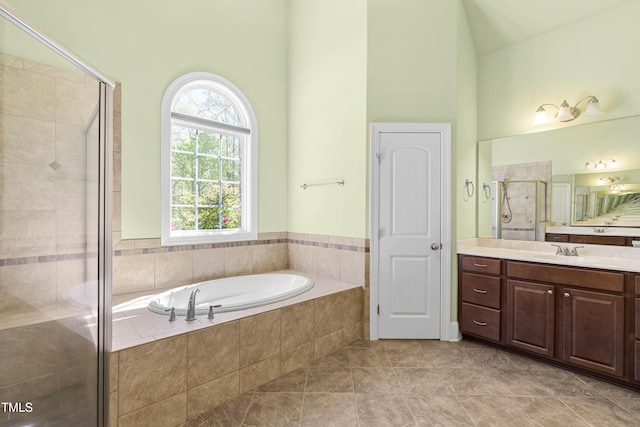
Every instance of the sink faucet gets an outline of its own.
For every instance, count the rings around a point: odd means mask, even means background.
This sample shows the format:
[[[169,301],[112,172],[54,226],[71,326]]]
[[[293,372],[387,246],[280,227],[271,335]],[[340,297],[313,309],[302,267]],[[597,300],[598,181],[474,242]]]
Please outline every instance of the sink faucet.
[[[191,321],[196,319],[195,311],[196,303],[196,295],[200,290],[201,289],[197,288],[192,291],[188,301],[187,312],[185,320],[187,321]]]
[[[561,247],[560,245],[552,244],[551,246],[557,247],[556,255],[569,256],[579,256],[577,249],[582,248],[585,246],[577,246],[571,249],[570,251],[568,247]]]
[[[569,255],[569,251],[567,247],[563,248],[559,245],[553,244],[551,244],[551,246],[557,247],[556,254],[557,255],[565,255],[565,256]]]

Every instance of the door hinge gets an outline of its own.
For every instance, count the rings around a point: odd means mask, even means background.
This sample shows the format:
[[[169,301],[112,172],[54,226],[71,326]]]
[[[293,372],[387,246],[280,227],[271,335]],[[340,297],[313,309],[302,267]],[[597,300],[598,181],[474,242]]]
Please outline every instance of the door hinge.
[[[380,164],[381,160],[381,154],[382,153],[378,152],[375,154],[379,164]]]
[[[377,308],[377,314],[380,315],[380,306],[378,303]]]

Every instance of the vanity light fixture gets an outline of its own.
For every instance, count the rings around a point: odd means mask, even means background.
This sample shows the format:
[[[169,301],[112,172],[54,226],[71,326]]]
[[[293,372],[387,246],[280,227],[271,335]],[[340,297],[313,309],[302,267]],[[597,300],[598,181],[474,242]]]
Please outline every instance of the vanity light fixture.
[[[603,177],[599,178],[598,183],[601,185],[607,185],[608,183],[608,188],[616,193],[625,189],[625,184],[621,184],[621,178],[618,176],[614,176],[612,177]]]
[[[554,115],[556,121],[564,122],[571,121],[578,117],[581,113],[577,106],[584,101],[588,100],[584,115],[589,116],[603,114],[599,107],[599,101],[595,96],[590,95],[580,99],[572,108],[565,99],[560,106],[546,103],[539,106],[536,112],[533,124],[538,125],[548,123],[550,120],[547,112],[544,107],[547,106],[553,106],[558,110],[555,116]]]
[[[595,163],[586,162],[583,168],[587,171],[592,170],[600,171],[608,169],[617,169],[618,165],[615,159],[611,159],[610,161],[604,162],[601,160]]]
[[[618,176],[614,176],[616,177],[600,177],[598,181],[600,185],[611,184],[622,181],[620,180],[622,179]]]

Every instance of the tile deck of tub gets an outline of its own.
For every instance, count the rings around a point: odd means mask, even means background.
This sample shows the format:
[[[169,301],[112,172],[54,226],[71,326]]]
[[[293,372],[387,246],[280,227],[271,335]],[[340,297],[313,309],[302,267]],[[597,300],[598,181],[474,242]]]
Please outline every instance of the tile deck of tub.
[[[206,315],[200,315],[193,321],[186,322],[184,316],[178,316],[175,321],[169,322],[169,316],[151,312],[146,306],[153,296],[170,288],[159,289],[118,295],[113,295],[112,326],[112,352],[117,351],[169,337],[194,331],[299,303],[319,298],[343,291],[359,287],[359,285],[319,277],[290,270],[272,272],[298,274],[309,277],[314,283],[313,288],[297,296],[281,301],[248,309],[216,314],[214,319],[208,319]]]

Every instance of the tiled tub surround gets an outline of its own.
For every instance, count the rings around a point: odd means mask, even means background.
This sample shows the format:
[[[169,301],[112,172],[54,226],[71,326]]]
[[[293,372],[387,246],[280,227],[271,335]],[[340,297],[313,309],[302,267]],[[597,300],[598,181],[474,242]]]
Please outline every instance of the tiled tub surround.
[[[138,307],[124,311],[121,300],[125,296],[115,297],[114,304],[119,303],[114,314],[114,351],[111,355],[110,378],[110,404],[111,424],[121,427],[149,425],[160,426],[175,426],[280,376],[305,366],[311,361],[333,352],[352,342],[362,339],[363,290],[361,286],[308,275],[316,284],[311,290],[292,299],[247,310],[217,314],[214,321],[200,315],[195,322],[186,322],[181,316],[174,322],[168,322],[168,317],[149,312],[144,301],[138,300]],[[134,299],[141,295],[131,294]]]
[[[275,271],[289,268],[304,273],[368,287],[368,259],[369,251],[368,240],[357,238],[300,234],[283,232],[260,233],[257,240],[228,243],[161,247],[160,239],[114,240],[113,275],[113,295],[133,292],[179,286],[218,278]]]

